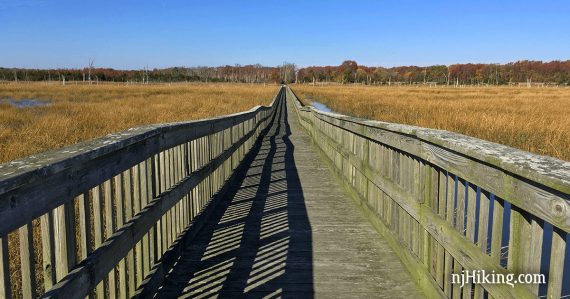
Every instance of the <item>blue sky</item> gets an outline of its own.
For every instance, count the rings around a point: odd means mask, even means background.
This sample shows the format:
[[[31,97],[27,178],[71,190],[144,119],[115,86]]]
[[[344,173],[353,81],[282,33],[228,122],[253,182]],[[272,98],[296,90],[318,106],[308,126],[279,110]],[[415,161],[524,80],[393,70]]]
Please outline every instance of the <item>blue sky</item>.
[[[0,0],[0,66],[38,68],[71,67],[84,67],[92,57],[95,61],[95,65],[123,69],[137,69],[147,66],[152,67],[249,64],[278,65],[284,61],[293,62],[300,66],[317,65],[337,65],[347,59],[354,59],[360,64],[379,66],[448,64],[468,62],[499,63],[524,59],[543,60],[570,59],[570,1],[293,1],[130,1],[96,1]]]

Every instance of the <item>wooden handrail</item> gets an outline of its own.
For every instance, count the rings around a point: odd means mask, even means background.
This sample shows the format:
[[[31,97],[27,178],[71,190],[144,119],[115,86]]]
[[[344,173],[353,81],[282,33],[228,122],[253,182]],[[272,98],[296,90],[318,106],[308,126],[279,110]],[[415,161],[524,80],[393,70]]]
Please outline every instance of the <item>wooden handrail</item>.
[[[313,138],[345,185],[362,206],[369,218],[391,243],[417,280],[430,295],[454,298],[460,293],[470,296],[472,291],[478,296],[487,293],[497,298],[534,297],[539,294],[539,286],[519,284],[514,287],[499,284],[469,285],[462,289],[451,283],[451,273],[460,274],[462,270],[485,270],[489,273],[542,273],[548,278],[547,291],[548,298],[558,298],[561,293],[566,251],[566,236],[570,229],[570,163],[451,132],[361,119],[333,113],[322,112],[302,104],[289,87],[286,94],[293,102],[301,123]],[[550,260],[547,272],[541,265],[542,260]],[[546,248],[551,241],[551,251],[546,253]],[[509,219],[509,224],[503,225],[503,219]],[[544,239],[552,233],[552,241]]]
[[[269,123],[284,92],[281,88],[270,106],[258,106],[246,112],[203,120],[141,127],[0,165],[0,253],[0,297],[11,297],[13,288],[20,289],[24,297],[38,296],[36,285],[41,282],[44,297],[82,298],[90,294],[130,297],[175,240],[201,211],[216,192],[220,189]],[[8,271],[10,260],[8,236],[16,230],[19,232],[19,245],[21,281],[11,281]],[[32,234],[39,238],[39,231],[34,231],[33,221],[41,222],[41,247],[33,249]],[[43,273],[35,274],[35,252],[41,252]]]

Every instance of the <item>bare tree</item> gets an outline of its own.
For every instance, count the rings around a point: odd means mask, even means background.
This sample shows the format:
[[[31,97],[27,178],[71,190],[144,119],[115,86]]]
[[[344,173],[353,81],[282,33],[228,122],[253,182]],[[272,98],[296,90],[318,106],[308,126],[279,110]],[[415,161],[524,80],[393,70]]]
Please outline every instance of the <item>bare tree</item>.
[[[94,64],[94,59],[91,59],[90,57],[89,61],[88,74],[88,80],[90,85],[92,81],[91,80],[91,74]]]
[[[293,63],[284,62],[283,65],[279,66],[281,75],[282,78],[284,83],[288,83],[293,80],[294,80],[296,71],[297,69],[296,65]]]

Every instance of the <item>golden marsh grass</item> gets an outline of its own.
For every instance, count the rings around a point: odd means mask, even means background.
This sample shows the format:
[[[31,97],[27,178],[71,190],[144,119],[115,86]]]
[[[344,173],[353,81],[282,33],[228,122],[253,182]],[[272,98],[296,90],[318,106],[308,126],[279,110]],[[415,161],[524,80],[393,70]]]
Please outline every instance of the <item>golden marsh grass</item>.
[[[395,123],[399,123],[451,131],[503,144],[542,155],[546,155],[570,161],[570,88],[473,87],[460,88],[442,87],[387,87],[359,86],[323,86],[297,85],[292,87],[306,105],[312,100],[323,103],[333,110],[343,114]]]
[[[49,85],[37,83],[35,84],[16,84],[0,85],[0,164],[1,163],[28,156],[32,154],[76,143],[141,125],[199,119],[249,110],[256,105],[268,105],[278,89],[276,85],[211,84],[135,85]],[[49,106],[22,108],[16,108],[1,99],[36,99],[52,101]]]
[[[9,161],[52,149],[61,147],[141,125],[199,119],[249,110],[257,105],[268,105],[277,91],[277,85],[213,84],[134,85],[62,85],[32,84],[16,84],[0,85],[0,163]],[[18,232],[14,231],[9,236],[10,273],[12,284],[12,297],[22,298]],[[43,294],[43,275],[39,218],[33,221],[36,280],[36,290],[38,294]],[[15,108],[6,99],[36,99],[50,101],[50,106]]]

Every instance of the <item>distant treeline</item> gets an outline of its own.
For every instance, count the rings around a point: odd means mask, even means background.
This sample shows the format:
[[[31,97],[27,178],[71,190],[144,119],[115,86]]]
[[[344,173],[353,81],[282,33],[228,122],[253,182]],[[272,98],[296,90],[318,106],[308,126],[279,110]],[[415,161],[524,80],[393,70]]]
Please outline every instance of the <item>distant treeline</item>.
[[[316,66],[299,69],[298,78],[299,82],[327,82],[350,83],[380,84],[403,83],[409,84],[420,83],[453,84],[482,84],[499,85],[524,82],[524,83],[539,82],[557,84],[570,84],[570,60],[545,62],[539,61],[529,61],[525,60],[504,64],[470,64],[437,65],[425,67],[411,66],[404,66],[388,68],[382,67],[370,67],[358,65],[355,61],[345,61],[339,66]]]
[[[294,65],[289,64],[277,67],[267,67],[259,65],[208,67],[177,67],[161,69],[123,70],[118,70],[110,68],[104,68],[88,67],[81,69],[30,69],[8,68],[0,68],[0,80],[9,81],[76,81],[95,82],[99,81],[124,82],[140,82],[144,83],[153,82],[177,82],[194,81],[217,82],[239,82],[248,83],[279,82],[294,77]],[[293,66],[293,73],[289,71]]]
[[[522,83],[570,84],[570,60],[545,62],[524,60],[505,64],[469,64],[437,65],[425,67],[413,66],[404,66],[387,68],[362,66],[351,60],[347,60],[338,66],[316,66],[297,68],[294,64],[288,63],[275,67],[258,65],[207,67],[177,67],[161,69],[123,70],[89,67],[81,69],[34,69],[0,68],[0,81],[77,81],[94,82],[99,81],[152,83],[153,82],[183,82],[187,81],[260,83],[281,82],[315,83],[324,82],[372,84],[463,84],[479,84],[500,85]]]

